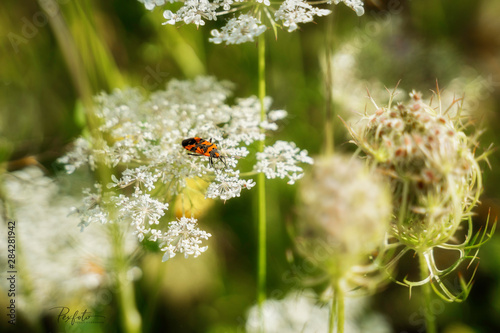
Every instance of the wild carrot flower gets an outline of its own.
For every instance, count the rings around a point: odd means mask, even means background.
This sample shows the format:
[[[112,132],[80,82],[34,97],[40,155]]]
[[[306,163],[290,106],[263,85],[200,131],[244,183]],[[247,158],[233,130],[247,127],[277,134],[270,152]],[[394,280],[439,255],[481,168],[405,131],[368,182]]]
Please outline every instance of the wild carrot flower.
[[[413,250],[425,260],[425,266],[429,268],[428,276],[419,283],[415,284],[405,281],[408,285],[419,285],[432,281],[440,287],[445,299],[458,300],[442,283],[440,278],[456,268],[460,262],[471,257],[467,254],[474,248],[478,248],[483,239],[472,237],[471,211],[476,204],[482,188],[481,171],[477,161],[486,158],[487,152],[476,159],[474,155],[477,136],[468,136],[464,131],[466,125],[457,100],[447,108],[442,106],[439,91],[434,96],[437,107],[423,101],[421,93],[412,91],[408,102],[391,105],[392,97],[388,106],[380,107],[372,100],[377,112],[365,115],[356,127],[348,126],[354,142],[366,155],[369,163],[385,176],[391,187],[394,211],[389,235],[394,239],[386,246],[387,251],[399,246],[405,247],[398,255],[396,260],[409,250]],[[460,256],[457,263],[442,271],[436,267],[433,250],[439,248],[457,251]],[[453,237],[464,220],[469,222],[469,233],[465,241],[458,245]]]
[[[302,204],[301,228],[300,237],[297,242],[300,251],[309,259],[328,272],[333,280],[340,280],[346,283],[353,282],[359,286],[361,280],[364,287],[371,288],[375,286],[361,275],[357,277],[349,273],[354,267],[365,264],[371,254],[383,245],[390,220],[391,211],[390,194],[388,189],[382,182],[381,178],[368,171],[360,161],[346,156],[336,155],[337,156],[316,158],[310,174],[301,183],[300,193]]]
[[[203,179],[208,187],[195,189],[205,191],[205,198],[227,200],[240,196],[241,192],[252,188],[256,184],[251,178],[243,179],[247,175],[262,172],[269,178],[289,178],[291,183],[302,176],[303,172],[298,163],[313,163],[306,151],[296,148],[293,143],[278,141],[275,146],[266,147],[257,157],[258,161],[253,170],[242,171],[238,169],[238,161],[251,153],[249,147],[253,142],[263,140],[266,134],[278,128],[277,122],[286,116],[286,110],[270,110],[271,99],[266,97],[265,104],[267,118],[262,122],[258,97],[236,99],[234,106],[227,104],[226,99],[231,96],[232,85],[228,82],[218,82],[214,78],[204,77],[189,81],[172,80],[165,90],[155,92],[146,97],[136,89],[118,90],[109,95],[103,94],[96,97],[96,115],[100,122],[99,128],[102,138],[95,136],[77,139],[74,149],[60,159],[69,173],[86,164],[94,171],[100,163],[120,171],[110,177],[108,184],[96,184],[97,194],[87,190],[83,205],[75,211],[82,217],[81,227],[94,222],[106,223],[111,221],[131,224],[140,242],[146,239],[158,242],[165,253],[164,261],[179,252],[187,256],[197,256],[208,248],[199,245],[211,235],[199,229],[195,218],[183,216],[178,220],[167,223],[165,215],[177,195],[189,202],[189,193],[185,191],[188,179]],[[209,156],[201,154],[194,156],[180,144],[184,139],[194,137],[211,140],[219,152],[221,158],[214,158],[211,165]],[[103,191],[103,186],[115,191]]]
[[[215,43],[238,44],[254,40],[254,38],[265,32],[270,25],[276,33],[276,27],[285,27],[290,32],[298,29],[298,24],[312,22],[315,16],[323,16],[331,14],[331,10],[317,7],[317,5],[326,4],[330,5],[342,2],[355,11],[358,16],[364,15],[363,1],[359,0],[323,0],[314,2],[314,5],[304,0],[286,0],[272,4],[269,0],[194,0],[176,1],[168,1],[168,6],[176,8],[175,13],[168,9],[163,12],[163,16],[167,20],[163,23],[174,25],[179,22],[187,24],[194,24],[198,27],[205,25],[205,21],[216,21],[222,16],[237,12],[242,12],[238,16],[229,18],[221,30],[212,30],[210,41]],[[152,10],[156,7],[165,6],[166,0],[140,0],[148,10]],[[180,9],[176,2],[182,2]]]

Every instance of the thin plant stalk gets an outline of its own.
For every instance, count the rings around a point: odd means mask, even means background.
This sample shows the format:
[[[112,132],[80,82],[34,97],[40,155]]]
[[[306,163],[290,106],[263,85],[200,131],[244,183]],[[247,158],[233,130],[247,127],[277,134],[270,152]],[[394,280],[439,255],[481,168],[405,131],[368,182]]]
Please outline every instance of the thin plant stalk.
[[[424,314],[426,326],[426,333],[437,333],[437,330],[435,316],[433,312],[432,305],[432,291],[431,287],[430,282],[422,285],[424,309]],[[429,275],[429,271],[424,253],[418,253],[420,268],[421,280],[425,280]]]
[[[124,244],[124,233],[115,222],[109,225],[112,241],[116,279],[117,293],[120,311],[120,317],[123,331],[127,333],[141,333],[141,317],[136,307],[135,295],[132,281],[127,278],[127,273],[129,266],[128,261],[124,254],[125,253]]]
[[[333,87],[332,53],[334,45],[334,37],[333,33],[334,27],[334,10],[332,6],[332,14],[327,16],[327,20],[325,38],[325,88],[326,101],[325,116],[325,156],[333,155],[334,151],[334,135],[333,120],[334,116],[332,91]]]
[[[340,288],[337,288],[336,293],[336,301],[337,305],[336,309],[337,325],[337,333],[343,333],[344,331],[345,312],[344,303],[344,295]]]
[[[335,332],[334,331],[334,327],[335,323],[337,304],[336,303],[336,297],[333,297],[329,316],[329,328],[328,332],[331,333]]]
[[[257,299],[260,311],[262,309],[262,305],[266,298],[266,204],[265,181],[265,177],[264,173],[259,173],[257,177],[258,197],[258,266]],[[264,121],[266,116],[265,111],[264,100],[266,92],[265,71],[265,41],[264,34],[260,34],[258,41],[258,93],[261,109],[261,121]],[[265,144],[265,140],[259,141],[258,150],[259,152],[263,152]],[[261,313],[261,324],[263,323]]]
[[[329,325],[329,333],[334,333],[335,321],[336,323],[336,333],[344,333],[345,317],[344,294],[337,281],[335,287],[334,285],[332,304],[330,312]]]

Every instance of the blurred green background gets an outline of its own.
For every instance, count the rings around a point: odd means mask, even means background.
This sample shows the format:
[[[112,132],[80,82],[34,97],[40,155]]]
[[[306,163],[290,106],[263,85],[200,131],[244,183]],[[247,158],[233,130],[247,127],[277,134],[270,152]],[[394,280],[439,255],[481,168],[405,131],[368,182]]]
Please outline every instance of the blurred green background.
[[[137,86],[147,91],[162,89],[171,78],[184,79],[206,74],[237,83],[235,96],[242,97],[257,94],[257,48],[255,43],[232,46],[215,45],[208,42],[211,29],[218,27],[220,22],[208,22],[206,27],[180,26],[164,26],[160,9],[149,13],[139,1],[59,1],[60,17],[74,43],[61,44],[55,32],[62,33],[60,28],[48,22],[37,1],[3,2],[0,7],[0,161],[3,171],[13,171],[30,164],[41,164],[49,175],[57,175],[62,169],[55,162],[85,127],[80,92],[88,88],[91,94],[129,86]],[[436,87],[436,78],[444,91],[464,88],[453,92],[460,97],[464,92],[477,126],[485,129],[479,150],[500,142],[500,1],[483,0],[425,1],[367,0],[365,15],[359,18],[344,5],[335,7],[333,29],[329,29],[325,18],[319,18],[294,33],[280,31],[276,41],[271,31],[267,31],[267,95],[273,97],[273,109],[285,108],[290,113],[283,127],[270,140],[280,139],[293,141],[312,155],[320,153],[324,147],[325,80],[321,65],[328,34],[333,37],[334,53],[345,48],[353,52],[356,64],[350,80],[361,84],[377,81],[391,88],[401,79],[400,88],[408,92],[415,88],[426,94]],[[213,235],[209,251],[198,259],[185,260],[181,257],[162,264],[156,254],[145,254],[139,264],[144,274],[135,284],[137,305],[149,332],[243,332],[248,308],[254,304],[256,292],[256,256],[255,193],[250,192],[225,204],[217,202],[203,216],[203,224]],[[447,304],[438,317],[440,332],[492,332],[500,330],[500,236],[495,236],[480,252],[480,263],[474,287],[465,304]],[[281,298],[291,289],[300,288],[304,272],[299,259],[289,255],[293,246],[287,228],[296,221],[295,188],[278,181],[268,181],[268,215],[268,296]],[[417,289],[409,300],[407,288],[390,285],[374,297],[371,307],[386,316],[394,332],[423,332],[417,314],[421,311]],[[478,228],[485,223],[489,208],[494,218],[499,212],[499,158],[496,152],[490,157],[491,169],[484,163],[485,190],[474,220]],[[106,325],[89,331],[120,332],[120,327],[114,324],[117,312],[112,301],[103,311],[108,319]],[[335,143],[338,150],[347,151],[353,149],[339,120],[335,119]],[[62,52],[81,57],[83,65],[73,76]],[[63,332],[49,315],[39,318],[43,332]],[[346,85],[341,93],[345,99],[366,102],[366,97]],[[24,314],[19,314],[17,332],[31,332],[32,327]],[[335,101],[334,111],[348,118],[350,110],[345,110],[343,103]],[[4,317],[0,323],[1,332],[9,330]]]

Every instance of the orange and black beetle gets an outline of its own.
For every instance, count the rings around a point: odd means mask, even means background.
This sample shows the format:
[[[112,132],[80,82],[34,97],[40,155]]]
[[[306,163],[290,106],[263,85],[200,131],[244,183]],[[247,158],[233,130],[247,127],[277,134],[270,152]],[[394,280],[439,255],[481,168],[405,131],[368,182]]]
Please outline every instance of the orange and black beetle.
[[[213,159],[216,158],[220,159],[224,164],[227,167],[224,157],[220,155],[216,144],[212,142],[212,138],[210,141],[203,139],[199,137],[192,137],[194,138],[189,138],[182,141],[182,146],[187,150],[193,153],[188,155],[199,156],[201,155],[209,157],[209,162],[213,168]]]

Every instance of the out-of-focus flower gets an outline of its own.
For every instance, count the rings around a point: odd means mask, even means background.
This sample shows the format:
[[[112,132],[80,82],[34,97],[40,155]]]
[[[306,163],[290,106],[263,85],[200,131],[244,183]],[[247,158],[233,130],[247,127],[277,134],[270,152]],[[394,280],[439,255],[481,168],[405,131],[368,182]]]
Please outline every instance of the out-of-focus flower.
[[[261,120],[261,105],[257,97],[237,99],[234,105],[227,104],[226,99],[231,96],[232,85],[227,82],[219,82],[207,76],[190,81],[171,81],[165,90],[156,92],[146,97],[137,90],[115,91],[110,95],[103,94],[97,97],[95,110],[102,138],[94,136],[76,139],[74,149],[60,159],[69,173],[87,164],[93,171],[100,164],[121,169],[121,174],[112,175],[107,184],[96,184],[96,193],[86,190],[83,205],[74,210],[82,218],[81,227],[86,226],[93,222],[107,223],[111,221],[131,224],[140,241],[146,239],[169,244],[173,242],[167,221],[163,218],[171,202],[178,196],[189,196],[185,191],[188,179],[202,179],[208,187],[195,190],[205,190],[205,198],[219,198],[224,201],[240,196],[242,189],[251,189],[255,184],[252,179],[244,179],[246,174],[237,169],[239,159],[247,157],[250,153],[249,147],[253,142],[265,139],[266,133],[278,129],[277,121],[285,117],[287,112],[280,110],[270,111],[271,99],[267,97],[264,102],[266,117]],[[278,141],[274,146],[264,147],[264,153],[257,156],[256,172],[264,172],[268,178],[289,178],[291,183],[300,178],[304,172],[298,163],[312,163],[312,159],[292,143]],[[194,156],[182,146],[183,139],[197,137],[212,139],[220,155],[211,165],[209,156],[200,155]],[[186,234],[186,241],[198,244],[199,239]],[[182,251],[182,246],[178,251],[197,255],[203,251]],[[180,221],[191,221],[183,215]],[[173,257],[174,252],[169,249],[169,257]],[[105,187],[113,191],[104,191]]]
[[[440,86],[445,87],[440,92],[441,101],[443,105],[451,105],[455,99],[466,96],[463,102],[463,113],[475,118],[484,117],[484,112],[488,110],[489,96],[494,89],[494,81],[464,63],[454,66],[445,66],[450,62],[461,62],[455,58],[455,49],[440,44],[436,46],[424,44],[420,39],[410,38],[405,32],[403,19],[394,14],[389,22],[367,22],[365,27],[361,26],[357,29],[341,44],[335,47],[334,52],[322,52],[321,61],[323,73],[331,78],[330,92],[335,106],[335,112],[345,118],[350,118],[356,113],[362,112],[366,109],[370,113],[375,112],[374,106],[367,97],[367,92],[380,105],[386,105],[390,96],[386,90],[393,91],[401,72],[412,66],[425,66],[424,70],[406,72],[402,85],[398,85],[396,94],[392,94],[393,103],[403,102],[410,91],[401,87],[411,80],[417,84],[429,81],[428,77],[437,72],[441,73],[439,80]],[[425,94],[424,98],[428,105],[432,96]],[[372,28],[367,25],[376,24]],[[329,54],[329,59],[326,58],[325,54]],[[372,65],[377,62],[377,66]]]
[[[298,24],[312,22],[315,16],[324,16],[330,14],[332,10],[316,7],[315,6],[323,4],[338,4],[342,2],[355,11],[358,16],[364,15],[363,1],[359,0],[323,0],[315,2],[314,6],[303,0],[286,0],[282,2],[272,3],[268,0],[212,0],[187,0],[179,1],[167,1],[169,6],[178,2],[183,3],[174,13],[170,10],[164,10],[163,15],[166,20],[164,24],[174,25],[179,22],[187,24],[194,24],[198,27],[205,25],[205,21],[217,21],[221,16],[238,11],[243,12],[237,17],[230,18],[220,31],[212,29],[210,41],[215,43],[238,44],[251,41],[266,31],[270,25],[276,33],[276,27],[286,27],[290,33],[298,28]],[[149,11],[165,4],[166,0],[140,0]],[[262,21],[263,19],[267,21],[265,25]]]
[[[16,302],[21,310],[34,320],[41,311],[57,306],[66,305],[77,299],[93,307],[99,302],[100,288],[111,284],[111,278],[108,274],[113,253],[107,234],[98,228],[90,228],[81,234],[77,226],[79,219],[74,215],[68,215],[69,207],[74,206],[78,203],[78,199],[63,194],[59,184],[54,180],[44,176],[42,171],[34,166],[23,170],[4,174],[1,178],[4,195],[1,207],[8,206],[15,217],[16,257],[16,267],[19,274],[16,288]],[[124,240],[124,255],[129,255],[137,248],[137,241],[130,233]],[[7,250],[7,237],[3,234],[5,227],[0,238],[0,246]],[[0,214],[1,225],[7,225],[7,221],[3,221],[4,214]],[[6,272],[6,261],[2,261],[0,268]],[[1,279],[1,286],[6,287],[7,280]],[[94,211],[96,217],[100,214]]]
[[[297,241],[298,248],[310,261],[315,262],[331,275],[334,280],[348,279],[348,272],[355,266],[365,264],[369,256],[383,245],[390,220],[392,210],[389,190],[383,183],[381,178],[368,171],[360,161],[340,155],[329,157],[316,158],[315,163],[310,173],[301,183],[300,195],[302,204],[302,213],[300,219],[300,237]],[[371,287],[367,279],[365,287]]]
[[[316,295],[312,292],[307,290],[302,292],[292,292],[288,294],[281,300],[269,299],[264,302],[261,309],[257,306],[253,306],[249,311],[245,329],[248,332],[272,332],[293,333],[300,332],[307,333],[328,332],[328,328],[329,314],[331,305],[319,303]],[[346,311],[345,328],[344,332],[348,333],[369,332],[380,333],[391,332],[390,326],[382,315],[368,310],[366,298],[346,298]],[[263,320],[259,316],[262,310]],[[263,321],[264,327],[260,327]]]

